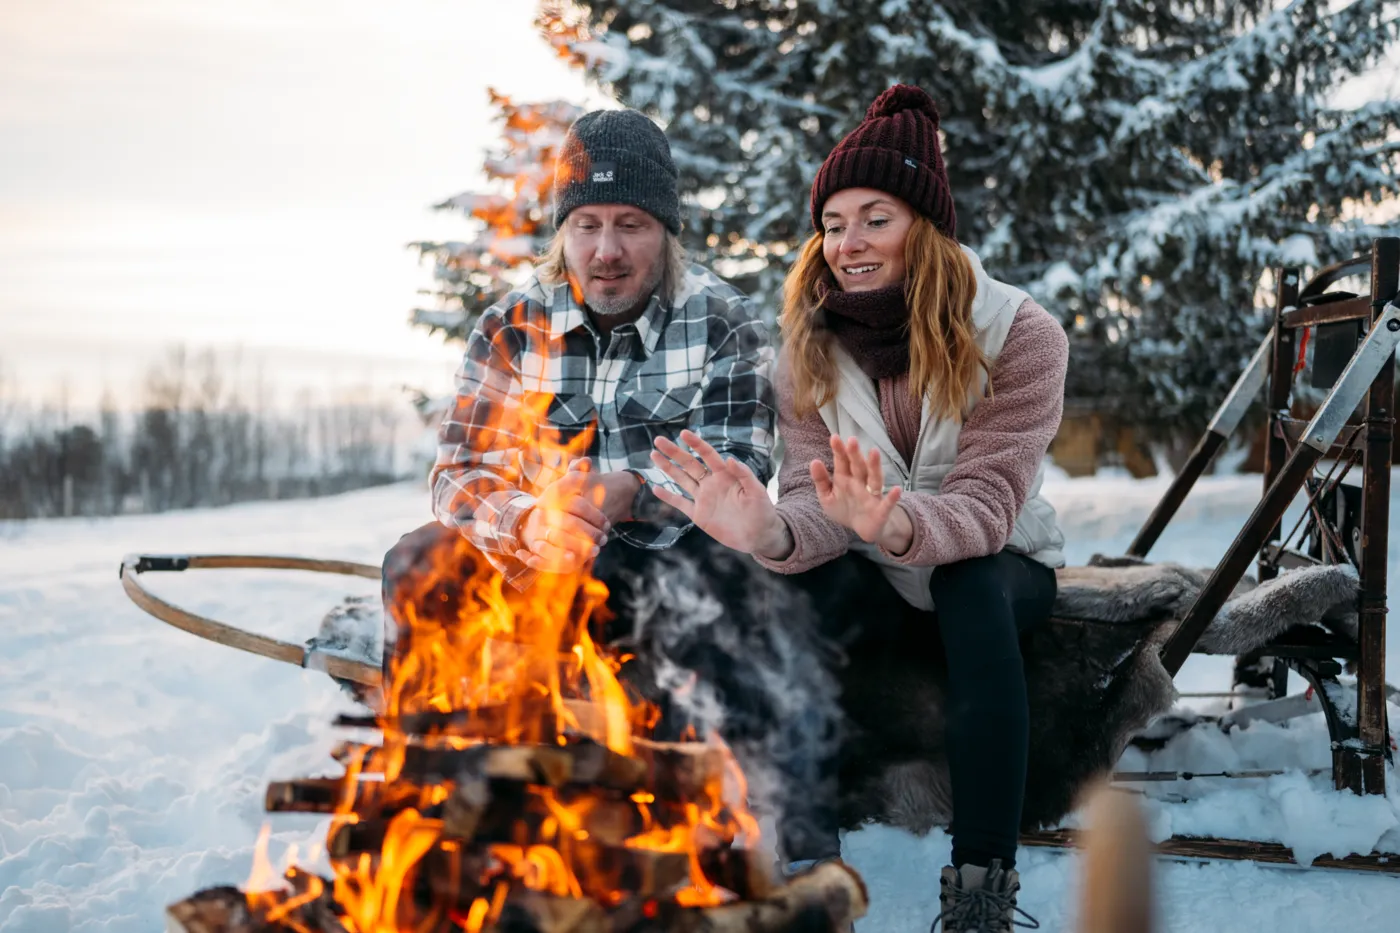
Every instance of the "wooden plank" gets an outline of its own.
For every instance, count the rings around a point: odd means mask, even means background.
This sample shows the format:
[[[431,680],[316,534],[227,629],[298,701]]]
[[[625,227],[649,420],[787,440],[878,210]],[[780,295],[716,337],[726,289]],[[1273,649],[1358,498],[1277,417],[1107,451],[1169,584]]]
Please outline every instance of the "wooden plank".
[[[669,800],[698,801],[710,791],[718,787],[723,778],[725,763],[724,752],[717,746],[701,743],[669,743],[635,739],[633,753],[646,764],[646,787],[659,798]]]
[[[1208,430],[1202,435],[1189,457],[1151,513],[1127,550],[1128,556],[1145,557],[1170,522],[1191,490],[1227,440],[1225,435]]]
[[[1194,859],[1242,860],[1271,864],[1299,865],[1290,848],[1276,843],[1209,837],[1184,837],[1178,836],[1156,843],[1154,847],[1158,856]],[[1366,855],[1350,855],[1340,858],[1326,854],[1312,860],[1311,867],[1400,874],[1400,853],[1374,853]],[[1070,848],[1079,846],[1079,834],[1069,830],[1057,829],[1023,833],[1020,839],[1022,845],[1039,847]]]
[[[1360,296],[1355,298],[1293,308],[1281,314],[1279,318],[1282,327],[1292,329],[1353,320],[1363,320],[1369,322],[1372,316],[1371,300],[1370,296]]]
[[[766,898],[772,894],[777,883],[774,871],[774,860],[769,853],[753,849],[713,848],[700,850],[697,857],[701,871],[711,883],[730,891],[743,900],[753,900]]]
[[[460,749],[424,743],[410,743],[405,750],[402,777],[419,782],[431,782],[455,779],[463,772],[494,779],[511,780],[556,787],[572,784],[582,784],[614,790],[635,791],[646,787],[648,765],[643,759],[621,755],[594,741],[582,740],[565,745],[481,745]]]
[[[1341,770],[1336,777],[1338,785],[1369,794],[1385,794],[1385,753],[1389,740],[1386,722],[1385,673],[1389,515],[1394,423],[1393,398],[1396,363],[1392,354],[1373,380],[1366,398],[1365,452],[1363,462],[1361,517],[1362,543],[1360,557],[1361,594],[1359,601],[1359,656],[1356,670],[1358,693],[1357,720],[1363,749],[1338,748]],[[1370,299],[1377,321],[1382,316],[1382,303],[1395,301],[1400,290],[1400,238],[1390,237],[1373,240]]]
[[[1289,445],[1284,435],[1279,433],[1279,423],[1287,420],[1294,373],[1293,369],[1296,353],[1297,331],[1283,326],[1283,315],[1298,304],[1301,279],[1301,269],[1283,267],[1275,270],[1276,288],[1274,307],[1274,343],[1266,394],[1266,409],[1269,413],[1263,468],[1263,492],[1267,491],[1277,477],[1288,457]],[[1261,583],[1276,576],[1276,568],[1261,562],[1257,570]],[[1278,543],[1282,536],[1282,526],[1276,523],[1265,540]]]

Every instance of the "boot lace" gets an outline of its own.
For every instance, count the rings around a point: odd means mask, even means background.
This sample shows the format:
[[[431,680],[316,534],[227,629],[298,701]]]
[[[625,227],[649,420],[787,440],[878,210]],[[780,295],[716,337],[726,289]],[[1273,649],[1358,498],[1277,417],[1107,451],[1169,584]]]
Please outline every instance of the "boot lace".
[[[1006,921],[1008,907],[1012,912],[1012,926],[1028,929],[1040,929],[1038,921],[1016,905],[1014,896],[1020,885],[1014,885],[1009,890],[1002,892],[981,888],[970,890],[955,887],[948,891],[949,906],[936,917],[931,928],[932,933],[942,921],[945,933],[963,933],[967,931],[984,931],[988,933],[999,931],[1009,931]],[[1015,919],[1015,914],[1019,914],[1026,922]]]

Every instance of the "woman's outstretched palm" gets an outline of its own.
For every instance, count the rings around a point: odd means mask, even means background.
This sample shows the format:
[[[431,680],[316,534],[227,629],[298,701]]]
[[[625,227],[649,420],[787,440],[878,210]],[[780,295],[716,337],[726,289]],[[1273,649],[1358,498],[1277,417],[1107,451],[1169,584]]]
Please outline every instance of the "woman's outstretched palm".
[[[819,504],[826,515],[834,521],[852,530],[865,542],[880,542],[884,536],[893,511],[901,496],[901,489],[896,486],[885,493],[881,457],[877,448],[863,454],[856,439],[843,439],[834,435],[830,439],[834,464],[830,471],[821,461],[813,460],[810,469]]]
[[[723,545],[750,554],[772,533],[779,518],[765,488],[747,466],[735,459],[723,460],[713,447],[692,431],[683,431],[679,437],[691,450],[686,449],[666,438],[657,438],[651,457],[653,462],[687,494],[680,496],[660,486],[653,489],[659,499],[686,515],[702,530]]]

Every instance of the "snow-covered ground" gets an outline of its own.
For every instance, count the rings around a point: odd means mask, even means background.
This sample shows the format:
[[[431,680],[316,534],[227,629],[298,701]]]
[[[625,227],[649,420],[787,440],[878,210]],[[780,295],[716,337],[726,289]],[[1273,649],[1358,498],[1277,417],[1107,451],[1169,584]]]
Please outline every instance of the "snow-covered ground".
[[[117,583],[119,558],[127,552],[282,553],[377,562],[398,535],[429,519],[426,494],[414,486],[396,486],[308,502],[259,504],[155,516],[0,525],[0,894],[0,933],[161,930],[163,906],[206,886],[248,878],[266,781],[326,771],[333,714],[352,707],[328,678],[210,644],[161,624],[130,604]],[[1351,918],[1361,928],[1386,929],[1400,910],[1400,881],[1392,877],[1228,863],[1163,863],[1158,872],[1162,928],[1171,931],[1307,931],[1333,928]],[[1340,846],[1367,849],[1397,825],[1397,799],[1359,800],[1336,795],[1300,771],[1266,781],[1159,786],[1150,804],[1155,833],[1211,833],[1281,839],[1306,857]],[[153,589],[188,608],[285,638],[302,641],[343,594],[375,592],[372,580],[221,570],[147,578]],[[920,839],[881,827],[849,835],[845,853],[870,883],[874,904],[860,932],[925,930],[936,913],[937,873],[949,855],[942,832]],[[1320,767],[1326,764],[1325,731],[1316,715],[1287,730],[1258,725],[1228,740],[1214,728],[1189,734],[1149,759],[1139,755],[1125,768]],[[1096,552],[1121,553],[1162,490],[1163,482],[1103,479],[1051,481],[1046,491],[1061,512],[1075,563]],[[1222,477],[1203,480],[1155,551],[1154,558],[1203,565],[1216,561],[1260,494],[1258,477]],[[1049,931],[1072,929],[1077,856],[1031,849],[1021,854],[1022,904]],[[1183,691],[1226,689],[1228,660],[1194,658],[1177,682]],[[272,855],[316,838],[316,820],[279,815],[274,824]]]

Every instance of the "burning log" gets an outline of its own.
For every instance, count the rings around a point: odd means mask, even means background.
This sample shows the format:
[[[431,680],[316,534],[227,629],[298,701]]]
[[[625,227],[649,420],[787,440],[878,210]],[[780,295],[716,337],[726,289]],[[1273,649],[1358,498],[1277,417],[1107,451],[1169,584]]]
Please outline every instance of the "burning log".
[[[347,933],[339,918],[330,894],[330,886],[323,878],[294,871],[288,875],[292,891],[247,894],[231,886],[221,886],[204,890],[166,908],[166,933],[329,933]]]
[[[659,799],[678,800],[694,800],[705,796],[720,785],[724,777],[725,759],[723,750],[717,746],[701,743],[665,743],[634,739],[634,753],[646,766],[645,787]]]
[[[593,741],[582,740],[561,746],[478,745],[462,748],[434,744],[431,740],[414,739],[404,742],[401,776],[423,783],[438,782],[455,778],[465,771],[473,771],[490,778],[512,778],[556,786],[572,782],[629,791],[645,788],[649,766],[645,759],[620,755]],[[331,757],[348,768],[355,762],[361,774],[383,774],[385,751],[384,746],[343,741],[332,749]]]
[[[568,726],[556,716],[548,703],[542,698],[530,704],[485,706],[444,712],[434,710],[402,714],[387,721],[392,728],[406,735],[435,737],[446,736],[470,739],[504,741],[548,741],[563,733]],[[387,722],[376,716],[342,715],[335,720],[336,725],[349,728],[380,729]]]
[[[381,781],[351,781],[344,777],[331,778],[313,778],[269,783],[265,796],[265,809],[269,812],[334,813],[340,810],[352,809],[359,813],[393,813],[410,807],[420,810],[430,809],[440,801],[439,791],[432,785],[422,787],[406,783],[389,784]]]
[[[444,821],[444,834],[450,838],[461,840],[470,840],[475,839],[481,820],[492,800],[489,786],[482,780],[472,780],[458,784],[452,794],[445,802],[443,811]]]
[[[269,812],[333,813],[341,802],[346,781],[342,778],[317,778],[269,783],[265,796],[265,809]]]
[[[423,737],[448,736],[486,741],[533,742],[552,742],[560,737],[572,735],[583,736],[601,734],[605,729],[604,716],[593,704],[577,699],[551,700],[546,696],[537,696],[507,704],[485,705],[445,712],[436,710],[404,712],[392,717],[342,714],[335,719],[335,725],[347,728],[380,729],[386,727],[408,736]]]
[[[630,899],[608,911],[593,900],[553,896],[523,889],[510,893],[497,921],[483,926],[483,933],[681,933],[823,933],[845,929],[866,912],[869,898],[862,882],[852,870],[838,863],[825,863],[796,877],[761,900],[741,901],[709,908],[693,908],[644,898]]]
[[[166,933],[261,933],[278,930],[254,916],[243,893],[233,886],[222,886],[204,890],[167,908]]]
[[[483,933],[610,933],[617,928],[612,925],[606,911],[596,902],[588,899],[555,897],[523,889],[507,901],[498,921],[484,928]]]
[[[458,786],[439,809],[429,809],[425,814],[445,839],[478,845],[512,845],[525,846],[548,843],[558,832],[558,814],[545,798],[526,792],[524,788],[490,788],[478,782]],[[639,807],[630,800],[595,799],[577,810],[577,831],[581,838],[605,845],[621,845],[644,831],[646,824]],[[386,812],[366,818],[362,815],[332,827],[327,839],[327,853],[333,858],[351,858],[363,853],[375,853],[382,847],[395,814]],[[555,824],[553,830],[545,831],[552,820]]]
[[[583,880],[588,894],[595,896],[609,892],[625,891],[643,898],[656,898],[671,894],[688,883],[690,879],[690,858],[686,852],[666,852],[609,845],[599,845]]]
[[[624,792],[645,791],[664,803],[693,801],[712,792],[723,778],[724,760],[721,749],[706,746],[636,741],[637,757],[622,756],[592,741],[562,746],[512,745],[479,745],[458,749],[409,744],[405,749],[401,775],[415,785],[453,783],[463,786],[481,779],[558,788],[574,785]],[[347,803],[345,777],[302,779],[269,783],[265,803],[268,812],[332,813]],[[424,793],[386,792],[384,781],[364,781],[356,784],[350,805],[359,812],[368,806],[380,811],[413,806],[421,810],[432,805]],[[356,755],[367,756],[373,745],[341,752],[348,762]],[[468,835],[454,830],[452,835]]]
[[[495,920],[482,923],[482,933],[731,933],[823,933],[844,929],[865,913],[869,899],[863,884],[852,870],[838,863],[824,863],[773,890],[768,897],[703,908],[682,906],[644,896],[629,897],[610,909],[595,899],[557,896],[521,887],[510,889]],[[266,919],[274,911],[250,909],[247,897],[234,887],[209,888],[167,909],[167,933],[347,933],[326,894],[297,906],[283,921]],[[434,891],[449,895],[462,906],[453,912],[469,914],[478,904],[490,908],[485,888],[447,888],[448,871],[429,871]],[[446,930],[459,927],[446,921],[427,929]],[[661,871],[676,873],[669,865]]]
[[[772,860],[767,853],[752,849],[740,849],[717,847],[703,849],[699,852],[698,859],[700,868],[706,879],[715,885],[733,892],[740,900],[758,900],[770,897],[776,885]]]
[[[796,877],[765,899],[732,903],[685,915],[693,922],[675,924],[669,929],[674,933],[749,933],[753,931],[784,931],[788,933],[806,933],[812,931],[845,930],[857,919],[864,915],[868,907],[868,895],[864,883],[854,871],[842,863],[827,861]]]
[[[568,784],[581,784],[628,792],[645,788],[648,771],[646,761],[618,754],[595,742],[584,741],[562,746],[516,745],[479,745],[461,749],[435,747],[414,743],[406,747],[402,775],[421,782],[458,779],[465,774],[498,780],[509,780],[558,788]]]

